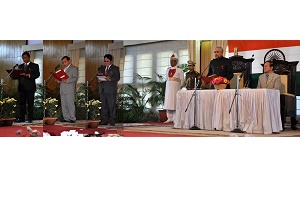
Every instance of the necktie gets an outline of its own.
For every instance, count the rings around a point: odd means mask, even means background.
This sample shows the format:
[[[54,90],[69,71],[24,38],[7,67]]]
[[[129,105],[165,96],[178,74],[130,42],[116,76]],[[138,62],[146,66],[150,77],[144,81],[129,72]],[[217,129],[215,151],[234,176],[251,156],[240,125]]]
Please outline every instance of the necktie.
[[[105,70],[105,76],[107,74],[109,67],[107,66]]]
[[[24,71],[27,72],[27,67],[28,69],[27,63],[24,63]]]
[[[24,85],[25,83],[25,82],[24,78],[25,80],[24,76],[21,76],[19,80],[20,81],[20,85]],[[27,72],[27,65],[25,62],[24,65],[23,69],[25,72],[26,74]]]
[[[266,85],[268,82],[269,74],[266,74]]]

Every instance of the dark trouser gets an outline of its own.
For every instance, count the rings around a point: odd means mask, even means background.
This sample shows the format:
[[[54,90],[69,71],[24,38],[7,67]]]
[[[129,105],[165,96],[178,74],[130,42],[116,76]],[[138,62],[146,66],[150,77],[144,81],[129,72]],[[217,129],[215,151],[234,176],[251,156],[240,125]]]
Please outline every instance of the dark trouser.
[[[116,122],[116,95],[118,94],[107,94],[102,92],[100,95],[101,107],[101,121],[104,122],[114,123],[113,124]]]
[[[29,90],[22,90],[24,91],[19,91],[19,119],[21,120],[25,120],[26,110],[26,102],[27,104],[28,116],[28,120],[32,120],[33,119],[33,115],[34,99],[34,95],[35,91]]]
[[[297,117],[291,117],[291,125],[295,126],[295,128],[298,122],[296,118]]]

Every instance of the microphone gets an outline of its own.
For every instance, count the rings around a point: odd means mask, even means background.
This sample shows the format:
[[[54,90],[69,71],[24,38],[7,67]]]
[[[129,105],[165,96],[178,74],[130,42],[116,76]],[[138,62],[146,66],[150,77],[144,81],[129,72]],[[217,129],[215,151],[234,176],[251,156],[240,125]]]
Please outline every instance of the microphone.
[[[239,80],[242,78],[245,71],[245,69],[241,74],[239,78]]]
[[[247,80],[244,86],[244,88],[248,88],[248,87],[250,80]]]
[[[208,64],[204,71],[201,73],[201,78],[203,74],[206,70],[207,70],[210,64]]]
[[[58,64],[55,68],[56,71],[60,66],[60,64]]]

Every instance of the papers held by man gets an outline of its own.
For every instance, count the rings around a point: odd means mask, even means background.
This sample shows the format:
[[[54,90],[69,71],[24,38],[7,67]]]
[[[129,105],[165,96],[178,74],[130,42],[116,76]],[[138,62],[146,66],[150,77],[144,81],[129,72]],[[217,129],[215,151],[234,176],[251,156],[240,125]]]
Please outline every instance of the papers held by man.
[[[97,78],[98,82],[107,81],[106,78],[106,76],[101,73],[99,73],[98,75],[97,73]]]
[[[10,77],[14,78],[12,79],[16,79],[20,78],[21,74],[25,74],[25,71],[22,69],[8,69],[10,70],[6,70],[10,75]]]

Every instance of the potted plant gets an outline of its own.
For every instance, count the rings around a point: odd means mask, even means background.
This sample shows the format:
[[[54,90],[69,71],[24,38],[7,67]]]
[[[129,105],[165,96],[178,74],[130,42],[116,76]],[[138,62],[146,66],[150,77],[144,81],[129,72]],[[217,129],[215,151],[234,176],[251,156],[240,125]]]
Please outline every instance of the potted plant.
[[[99,124],[101,117],[100,118],[101,102],[99,100],[91,99],[93,100],[89,100],[86,104],[88,115],[88,117],[90,121],[88,121],[88,127],[95,128],[97,128]]]
[[[153,80],[148,82],[148,87],[149,85],[150,89],[151,96],[148,101],[153,107],[164,106],[165,96],[166,83],[166,79],[163,75],[159,75],[159,74],[155,72],[157,80]],[[165,122],[167,119],[166,110],[162,108],[162,109],[157,110],[159,111],[160,122]]]
[[[11,126],[15,119],[16,109],[17,104],[17,100],[13,98],[7,97],[8,98],[4,98],[1,102],[0,100],[1,110],[1,118],[3,123],[7,126]]]
[[[117,99],[117,121],[125,123],[134,123],[138,122],[140,123],[157,121],[158,118],[156,113],[149,107],[149,93],[149,87],[147,87],[147,83],[152,79],[150,78],[141,76],[137,74],[135,79],[141,83],[135,85],[129,84],[123,86],[118,90]]]
[[[57,119],[57,114],[58,100],[55,98],[49,97],[51,98],[48,98],[43,101],[44,107],[46,113],[46,117],[44,117],[43,123],[46,124],[50,125],[54,125]]]

